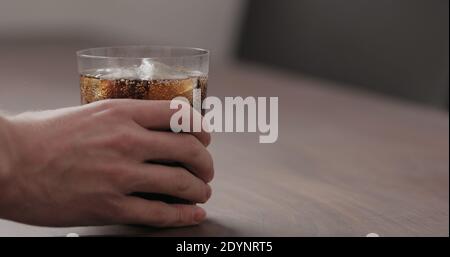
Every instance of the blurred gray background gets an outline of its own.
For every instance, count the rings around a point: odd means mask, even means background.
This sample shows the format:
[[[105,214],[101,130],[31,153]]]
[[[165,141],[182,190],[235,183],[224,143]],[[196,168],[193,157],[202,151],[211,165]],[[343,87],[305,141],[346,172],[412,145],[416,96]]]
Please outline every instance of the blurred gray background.
[[[241,13],[244,2],[240,0],[153,0],[149,1],[141,0],[79,0],[75,1],[61,0],[41,0],[37,1],[21,0],[2,0],[0,11],[0,44],[30,45],[41,44],[78,44],[83,43],[88,46],[106,44],[169,44],[195,46],[211,49],[218,60],[225,58],[230,55],[229,50],[236,37],[236,29],[240,22]]]
[[[248,5],[241,39],[239,43],[239,55],[242,59],[260,62],[279,67],[347,83],[358,88],[366,89],[442,108],[448,108],[449,68],[449,0],[347,0],[343,1],[321,0],[303,0],[299,1],[283,0],[276,1],[264,0],[251,0]]]
[[[443,109],[448,109],[449,62],[448,41],[449,35],[448,0],[349,0],[343,1],[321,0],[248,0],[93,0],[89,1],[45,0],[38,1],[12,0],[2,0],[0,11],[0,109],[25,110],[36,107],[34,103],[24,100],[19,96],[32,93],[36,103],[47,102],[41,108],[49,108],[77,104],[77,78],[74,51],[81,48],[107,45],[146,44],[184,45],[206,48],[212,50],[212,70],[241,62],[265,65],[295,73],[341,82],[351,87]],[[73,91],[74,99],[57,99],[64,91]],[[48,102],[49,93],[54,100]]]

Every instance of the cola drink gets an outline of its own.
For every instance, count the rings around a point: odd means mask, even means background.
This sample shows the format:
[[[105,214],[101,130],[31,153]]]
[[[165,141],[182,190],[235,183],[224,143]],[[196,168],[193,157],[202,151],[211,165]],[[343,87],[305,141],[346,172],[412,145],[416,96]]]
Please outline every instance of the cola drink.
[[[203,101],[206,96],[207,90],[207,75],[194,71],[187,72],[187,71],[173,69],[161,63],[144,64],[138,67],[129,67],[110,69],[100,69],[85,73],[80,75],[81,104],[85,104],[100,100],[109,99],[125,98],[151,100],[170,100],[178,96],[186,97],[193,106],[193,89],[201,89],[201,100]]]
[[[82,104],[85,104],[104,99],[125,98],[151,100],[170,100],[178,96],[182,96],[187,98],[192,105],[193,101],[193,89],[200,88],[202,95],[202,100],[206,97],[207,79],[205,76],[201,77],[197,77],[193,76],[185,79],[157,79],[151,80],[129,79],[102,79],[94,76],[86,75],[81,75],[80,81],[81,95],[81,100]]]

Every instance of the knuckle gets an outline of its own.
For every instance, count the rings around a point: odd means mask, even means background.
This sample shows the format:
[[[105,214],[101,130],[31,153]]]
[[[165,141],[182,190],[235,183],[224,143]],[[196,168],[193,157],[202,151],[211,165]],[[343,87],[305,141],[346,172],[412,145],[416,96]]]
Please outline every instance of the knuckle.
[[[201,196],[199,200],[199,203],[205,203],[207,202],[209,198],[207,194],[207,190],[205,189],[203,189],[202,192]]]
[[[93,103],[100,109],[103,110],[107,110],[111,109],[118,104],[115,103],[117,102],[112,99],[106,99],[99,101]]]
[[[193,218],[187,210],[188,209],[181,207],[183,206],[177,205],[179,206],[175,206],[175,217],[176,223],[181,224],[190,224]]]
[[[211,190],[209,186],[207,185],[204,186],[204,191],[203,193],[204,197],[201,203],[206,203],[209,199],[211,195]]]
[[[132,139],[132,135],[128,129],[126,128],[119,128],[115,131],[113,139],[115,141],[123,142],[121,141],[127,141]]]
[[[177,223],[182,223],[184,218],[184,215],[183,210],[180,206],[176,206],[175,209],[175,219]]]
[[[121,150],[125,153],[133,150],[134,149],[135,137],[131,130],[128,128],[123,126],[117,128],[116,131],[112,132],[112,135],[110,139],[110,143],[113,148]]]
[[[196,158],[200,156],[204,150],[205,149],[203,145],[200,143],[196,137],[190,134],[186,134],[184,137],[186,142],[186,146],[189,153],[189,157],[192,158]]]
[[[115,104],[116,105],[110,106],[110,107],[106,109],[108,114],[109,115],[113,117],[122,117],[126,115],[126,111],[125,108],[119,105]]]
[[[128,105],[133,103],[134,101],[133,99],[121,98],[108,98],[97,101],[91,104],[97,104],[95,105],[103,107],[106,109],[112,107],[114,107],[124,105]]]
[[[129,212],[124,208],[122,206],[118,201],[110,201],[106,210],[108,212],[108,216],[109,216],[111,220],[117,221],[126,220],[129,218]]]
[[[102,197],[103,201],[97,201],[96,208],[91,209],[92,218],[100,223],[115,223],[122,220],[126,218],[127,213],[121,206],[115,197],[107,196]]]
[[[98,109],[98,111],[102,111],[103,112],[109,116],[117,117],[118,116],[122,116],[127,113],[126,112],[126,107],[130,104],[126,104],[127,100],[130,100],[128,99],[106,99],[92,103],[95,104]]]
[[[190,134],[183,134],[184,140],[185,150],[184,156],[185,160],[198,160],[195,162],[200,165],[202,174],[202,178],[208,182],[212,180],[214,176],[214,167],[213,160],[211,155],[205,146],[194,136]]]
[[[175,184],[175,190],[178,192],[185,192],[189,190],[190,186],[190,182],[189,178],[186,173],[188,171],[181,168],[177,168],[175,174],[177,175],[175,175],[176,177],[174,181],[176,181]]]
[[[207,182],[211,182],[214,177],[214,164],[213,159],[210,153],[208,151],[207,154],[208,152],[206,160],[205,159],[204,163],[206,167],[207,174],[206,175],[207,178]]]
[[[132,182],[130,174],[131,174],[124,165],[121,165],[116,163],[112,165],[107,165],[104,169],[105,178],[107,178],[113,186],[116,186],[120,188],[125,187]]]

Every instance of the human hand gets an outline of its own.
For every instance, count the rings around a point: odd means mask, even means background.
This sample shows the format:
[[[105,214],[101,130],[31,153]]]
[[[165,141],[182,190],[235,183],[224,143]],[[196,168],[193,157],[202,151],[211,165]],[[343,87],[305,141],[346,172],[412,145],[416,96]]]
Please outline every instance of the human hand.
[[[170,101],[153,101],[122,99],[100,101],[83,106],[47,111],[26,113],[8,118],[3,128],[9,133],[0,133],[4,141],[10,142],[6,159],[9,168],[0,173],[0,217],[30,224],[52,226],[66,226],[120,224],[142,224],[159,227],[192,225],[200,223],[205,217],[205,211],[194,204],[169,204],[159,201],[151,201],[130,195],[135,192],[166,194],[187,200],[193,203],[205,203],[211,195],[211,188],[207,183],[213,179],[213,165],[211,156],[206,148],[210,141],[210,136],[207,132],[191,133],[174,133],[169,131],[170,117],[176,110],[169,109]],[[160,163],[176,163],[180,166],[168,166]]]

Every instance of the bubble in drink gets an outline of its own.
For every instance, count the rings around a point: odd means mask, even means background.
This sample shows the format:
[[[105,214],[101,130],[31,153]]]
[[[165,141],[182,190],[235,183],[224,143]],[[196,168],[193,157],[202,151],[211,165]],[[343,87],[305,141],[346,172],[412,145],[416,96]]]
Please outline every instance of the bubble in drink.
[[[82,105],[96,101],[107,99],[123,98],[153,100],[170,100],[178,96],[186,97],[193,106],[193,89],[201,89],[201,100],[203,101],[206,96],[207,84],[207,76],[197,72],[189,72],[173,68],[161,63],[151,62],[144,60],[140,66],[118,68],[100,69],[95,70],[81,74],[80,83]]]

